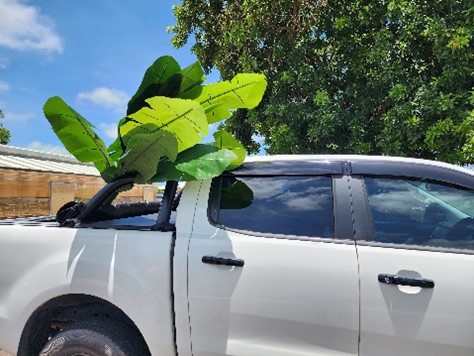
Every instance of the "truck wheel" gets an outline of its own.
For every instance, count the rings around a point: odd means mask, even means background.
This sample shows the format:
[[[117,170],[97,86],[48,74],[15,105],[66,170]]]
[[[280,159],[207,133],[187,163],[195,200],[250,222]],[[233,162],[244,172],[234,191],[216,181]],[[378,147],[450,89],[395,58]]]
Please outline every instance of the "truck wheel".
[[[73,323],[64,329],[49,340],[40,353],[40,356],[48,356],[52,355],[63,356],[131,356],[146,356],[150,355],[148,349],[141,336],[134,330],[118,321],[103,319],[91,319]]]

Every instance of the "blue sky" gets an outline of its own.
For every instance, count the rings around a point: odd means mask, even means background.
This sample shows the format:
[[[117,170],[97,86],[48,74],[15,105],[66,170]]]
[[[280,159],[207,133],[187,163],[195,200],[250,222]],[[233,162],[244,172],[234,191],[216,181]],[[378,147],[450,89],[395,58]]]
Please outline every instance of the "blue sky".
[[[165,29],[175,23],[172,11],[173,4],[178,4],[181,0],[85,0],[75,1],[53,0],[0,0],[0,107],[4,111],[5,119],[1,121],[4,127],[10,130],[12,137],[10,145],[60,153],[66,152],[50,127],[42,112],[43,105],[49,97],[59,95],[71,106],[96,126],[98,134],[109,144],[115,137],[116,122],[124,115],[127,101],[135,92],[147,67],[159,56],[169,54],[176,58],[183,68],[196,60],[189,46],[176,51],[170,44],[171,35]],[[208,76],[210,82],[218,80],[218,73]]]

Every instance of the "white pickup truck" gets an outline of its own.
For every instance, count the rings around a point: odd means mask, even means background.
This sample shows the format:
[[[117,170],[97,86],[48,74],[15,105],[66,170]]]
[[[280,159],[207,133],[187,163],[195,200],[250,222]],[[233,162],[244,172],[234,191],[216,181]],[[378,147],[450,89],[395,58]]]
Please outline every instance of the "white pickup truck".
[[[416,355],[445,356],[474,355],[474,172],[438,162],[402,158],[352,156],[275,156],[254,158],[237,170],[212,180],[187,183],[180,199],[175,198],[176,182],[168,182],[162,203],[110,205],[112,192],[132,181],[125,179],[111,183],[85,205],[71,204],[58,214],[58,220],[43,218],[4,220],[0,224],[0,348],[17,355],[248,355],[297,356],[320,355]]]

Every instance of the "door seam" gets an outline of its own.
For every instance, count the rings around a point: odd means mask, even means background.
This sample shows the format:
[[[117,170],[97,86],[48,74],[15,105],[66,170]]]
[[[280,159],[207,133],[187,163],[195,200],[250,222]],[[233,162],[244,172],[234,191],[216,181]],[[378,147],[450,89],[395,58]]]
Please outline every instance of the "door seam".
[[[359,356],[360,354],[361,330],[361,284],[360,265],[360,261],[358,248],[357,241],[355,237],[356,233],[355,228],[356,225],[355,220],[354,208],[352,190],[352,177],[347,175],[347,183],[349,194],[350,208],[351,212],[352,228],[352,232],[355,250],[357,263],[358,292],[358,341],[357,352]]]

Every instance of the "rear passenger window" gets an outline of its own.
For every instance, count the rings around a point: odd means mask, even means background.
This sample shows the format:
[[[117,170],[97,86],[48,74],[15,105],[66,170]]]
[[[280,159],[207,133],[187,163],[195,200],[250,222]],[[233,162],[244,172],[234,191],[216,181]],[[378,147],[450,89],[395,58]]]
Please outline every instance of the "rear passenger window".
[[[387,243],[415,245],[474,250],[474,191],[456,186],[422,180],[389,178],[366,178],[365,183],[375,231],[375,241]]]
[[[332,180],[330,177],[304,177],[300,176],[284,177],[244,177],[224,176],[214,180],[212,191],[213,200],[210,214],[212,222],[222,227],[227,228],[252,232],[285,235],[292,235],[329,238],[334,236]]]

